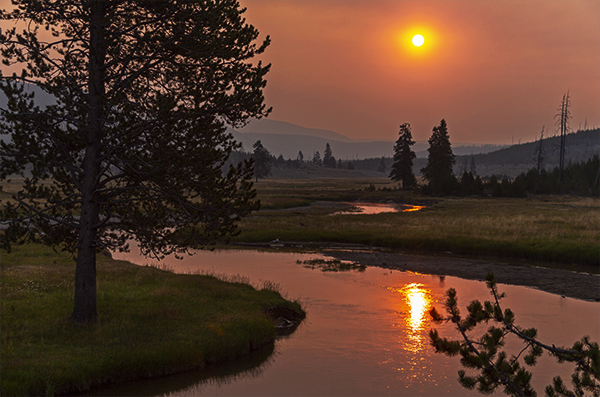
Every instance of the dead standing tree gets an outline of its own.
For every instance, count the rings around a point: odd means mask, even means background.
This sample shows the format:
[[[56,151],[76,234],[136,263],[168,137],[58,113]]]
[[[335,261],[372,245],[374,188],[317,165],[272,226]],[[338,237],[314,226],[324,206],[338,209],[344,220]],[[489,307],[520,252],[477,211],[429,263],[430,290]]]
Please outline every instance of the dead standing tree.
[[[569,109],[571,105],[569,91],[565,95],[564,93],[558,112],[555,116],[556,120],[556,126],[558,127],[560,134],[559,161],[559,184],[563,185],[562,184],[563,173],[565,164],[566,136],[570,132],[569,121],[572,117]]]
[[[540,175],[540,173],[543,167],[543,163],[545,158],[544,155],[544,150],[543,146],[544,134],[545,126],[543,126],[540,134],[540,138],[535,148],[535,156],[534,160],[536,161],[536,178],[535,183],[534,194],[537,194]]]

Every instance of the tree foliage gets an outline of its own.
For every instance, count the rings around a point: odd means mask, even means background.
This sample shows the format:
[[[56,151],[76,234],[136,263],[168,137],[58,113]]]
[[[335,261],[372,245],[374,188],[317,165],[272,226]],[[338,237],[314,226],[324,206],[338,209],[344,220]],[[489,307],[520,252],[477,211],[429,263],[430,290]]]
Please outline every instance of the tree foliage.
[[[482,303],[476,299],[467,306],[468,315],[464,318],[460,313],[456,291],[452,288],[448,290],[445,305],[447,316],[443,316],[433,307],[430,313],[435,322],[452,321],[462,337],[462,341],[454,341],[440,337],[436,329],[430,330],[430,339],[437,352],[450,356],[461,355],[461,363],[465,368],[479,371],[479,375],[467,375],[466,370],[459,370],[459,382],[467,389],[476,389],[483,394],[491,394],[500,386],[506,394],[512,396],[537,396],[536,392],[531,385],[532,375],[520,361],[521,357],[525,365],[534,366],[541,355],[546,351],[560,362],[575,363],[575,370],[572,376],[572,391],[567,387],[560,377],[555,377],[552,384],[545,388],[546,396],[583,396],[587,392],[596,397],[600,395],[600,349],[598,343],[591,341],[588,336],[584,337],[570,348],[560,347],[545,344],[536,339],[537,332],[535,328],[524,329],[515,324],[515,314],[509,309],[502,310],[500,303],[505,294],[498,292],[496,280],[493,272],[486,275],[486,282],[493,299]],[[517,355],[509,357],[502,349],[508,336],[514,336],[523,342],[523,348]],[[495,322],[480,338],[474,338],[469,334],[481,323]]]
[[[389,175],[390,179],[397,182],[402,181],[402,188],[407,189],[416,186],[417,183],[416,178],[413,172],[413,161],[416,157],[415,152],[410,148],[417,142],[413,141],[410,125],[409,123],[404,123],[400,126],[399,137],[395,144],[394,149],[393,164]]]
[[[254,161],[254,175],[256,180],[265,178],[269,176],[271,172],[271,155],[269,151],[263,146],[260,140],[254,143],[253,148],[254,149],[252,157]]]
[[[96,318],[95,254],[100,249],[126,249],[128,239],[137,238],[143,254],[161,255],[186,252],[189,246],[201,247],[236,233],[236,221],[257,207],[250,162],[221,170],[232,150],[239,147],[224,125],[242,126],[248,118],[268,115],[262,92],[269,66],[251,63],[252,58],[266,49],[269,38],[257,46],[258,31],[241,17],[244,11],[235,0],[176,1],[172,0],[14,0],[15,11],[2,11],[0,17],[9,28],[0,30],[0,52],[3,64],[20,73],[0,74],[0,88],[8,99],[8,106],[0,110],[0,128],[12,138],[0,145],[0,180],[12,174],[28,174],[21,192],[3,207],[2,220],[11,222],[3,238],[3,246],[16,242],[39,241],[77,253],[74,321],[93,322]],[[41,106],[25,87],[32,84],[55,99],[52,104]]]
[[[326,143],[326,145],[323,156],[323,161],[322,159],[323,166],[330,168],[336,168],[337,166],[337,162],[334,156],[333,155],[332,150],[329,143]]]
[[[377,170],[378,172],[385,173],[387,169],[386,161],[384,156],[382,156],[378,167]]]
[[[323,165],[321,158],[320,152],[319,151],[315,151],[313,157],[312,161],[311,162],[315,165]]]
[[[548,172],[545,168],[532,167],[527,173],[522,173],[512,180],[505,177],[500,179],[495,175],[490,176],[485,182],[479,176],[473,177],[472,173],[464,173],[457,187],[457,193],[463,195],[489,195],[497,197],[525,197],[529,194],[556,194],[567,193],[583,196],[598,196],[600,192],[600,158],[597,154],[585,162],[569,163],[562,172],[562,184],[559,178],[560,172],[558,166]]]
[[[439,126],[433,127],[433,132],[428,141],[429,144],[427,165],[421,169],[424,178],[428,181],[427,192],[433,194],[448,194],[452,192],[455,187],[456,179],[453,174],[453,166],[455,162],[455,156],[452,151],[446,121],[442,119]]]

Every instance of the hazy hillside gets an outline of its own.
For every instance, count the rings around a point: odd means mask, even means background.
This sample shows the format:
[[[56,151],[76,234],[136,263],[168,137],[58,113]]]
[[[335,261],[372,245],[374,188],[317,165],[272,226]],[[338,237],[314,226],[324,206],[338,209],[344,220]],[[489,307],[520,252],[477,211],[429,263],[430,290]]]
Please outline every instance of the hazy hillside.
[[[252,152],[252,146],[258,139],[275,156],[283,155],[285,159],[296,159],[298,151],[302,151],[305,160],[312,159],[314,152],[318,151],[322,156],[326,143],[330,144],[333,154],[337,159],[350,160],[387,157],[393,157],[394,141],[358,141],[332,131],[308,128],[285,122],[266,119],[252,121],[244,128],[237,130],[230,129],[236,140],[242,144],[245,151]],[[468,144],[453,144],[455,155],[485,153],[504,147],[500,145],[476,145]],[[427,157],[427,149],[429,145],[426,141],[419,141],[412,147],[418,157]]]
[[[322,157],[327,142],[330,144],[334,157],[346,160],[351,159],[387,156],[390,157],[393,155],[393,142],[365,142],[341,141],[313,136],[305,135],[290,135],[266,133],[242,133],[235,131],[231,131],[238,142],[242,143],[244,150],[248,152],[252,152],[252,145],[258,140],[275,156],[283,155],[285,159],[296,159],[299,151],[302,151],[305,160],[312,159],[314,152],[318,150]],[[427,148],[427,143],[421,143],[421,147]]]
[[[309,128],[282,121],[267,119],[254,119],[244,127],[237,131],[248,134],[249,133],[274,134],[289,135],[299,135],[310,136],[334,140],[336,141],[349,142],[353,139],[343,135],[329,130]]]
[[[513,177],[524,171],[531,169],[535,164],[535,153],[538,142],[531,142],[512,146],[485,154],[478,154],[471,156],[456,156],[455,174],[459,175],[466,161],[468,171],[472,156],[474,158],[478,175],[489,175],[493,174]],[[586,161],[595,155],[600,153],[600,129],[577,131],[566,136],[565,163]],[[558,157],[560,141],[559,136],[544,139],[543,144],[544,158],[544,165],[547,170],[558,166],[559,161]]]
[[[461,175],[465,168],[470,171],[471,161],[474,157],[477,175],[488,176],[492,175],[514,177],[534,167],[535,163],[535,149],[538,144],[536,141],[522,144],[515,145],[490,152],[470,155],[468,146],[457,149],[453,147],[453,151],[456,156],[454,171],[455,175]],[[600,154],[600,129],[577,131],[566,136],[566,152],[565,159],[566,163],[587,161],[596,154]],[[558,165],[558,152],[560,137],[544,138],[543,147],[545,154],[544,165],[546,169],[552,169]],[[380,167],[381,157],[374,157],[353,162],[357,170],[375,171]],[[426,166],[428,158],[421,156],[414,159],[413,168],[415,175],[420,176],[420,169]],[[393,163],[391,156],[386,156],[385,161],[387,174]],[[466,151],[467,155],[460,155],[461,151]]]

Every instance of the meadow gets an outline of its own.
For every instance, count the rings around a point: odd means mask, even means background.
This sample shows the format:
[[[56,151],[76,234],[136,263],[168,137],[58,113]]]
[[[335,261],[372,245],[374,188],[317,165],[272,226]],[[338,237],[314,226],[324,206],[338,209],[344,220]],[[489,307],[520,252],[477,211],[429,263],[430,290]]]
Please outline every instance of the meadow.
[[[350,179],[322,179],[305,180],[289,179],[260,180],[256,185],[263,209],[240,222],[241,233],[235,242],[264,243],[274,240],[320,244],[335,243],[363,244],[397,250],[433,254],[448,254],[547,262],[569,269],[584,267],[597,274],[600,261],[600,199],[570,196],[542,196],[522,198],[464,197],[426,197],[414,192],[400,190],[388,178]],[[341,209],[349,207],[352,202],[393,202],[401,204],[425,205],[424,209],[414,212],[385,213],[370,215],[331,215]],[[319,202],[329,205],[310,205]]]
[[[265,308],[286,307],[302,313],[299,304],[285,301],[271,284],[255,288],[244,283],[223,281],[209,275],[179,275],[151,267],[142,267],[98,255],[98,323],[93,325],[78,325],[68,320],[73,307],[74,260],[68,254],[55,252],[44,246],[28,245],[14,248],[12,253],[0,252],[0,320],[1,338],[0,395],[49,395],[79,392],[105,384],[159,376],[198,368],[244,355],[255,349],[272,347],[276,332],[273,320],[268,317]]]
[[[286,301],[272,285],[254,287],[238,282],[229,283],[207,275],[181,275],[98,256],[98,324],[91,326],[80,326],[68,321],[73,303],[74,262],[72,256],[40,246],[28,245],[14,248],[12,253],[0,253],[1,395],[74,393],[99,385],[178,372],[241,356],[260,346],[271,344],[276,335],[273,322],[265,313],[265,307],[281,306],[302,310],[297,303]],[[412,191],[402,191],[386,178],[353,178],[273,179],[261,180],[255,185],[263,208],[240,222],[241,233],[232,243],[270,244],[274,239],[312,248],[343,244],[358,244],[400,252],[492,258],[597,273],[600,255],[600,199],[566,196],[543,196],[523,198],[463,197],[426,197]],[[334,214],[356,202],[373,202],[424,205],[421,211],[367,215]],[[16,192],[19,180],[4,185],[3,200]]]

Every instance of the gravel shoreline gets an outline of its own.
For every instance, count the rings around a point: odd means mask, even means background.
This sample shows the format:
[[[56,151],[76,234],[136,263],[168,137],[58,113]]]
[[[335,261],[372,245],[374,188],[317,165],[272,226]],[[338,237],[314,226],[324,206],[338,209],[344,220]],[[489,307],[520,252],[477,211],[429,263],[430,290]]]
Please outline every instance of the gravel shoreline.
[[[328,250],[323,253],[340,260],[353,261],[369,266],[375,266],[392,269],[437,275],[455,276],[466,279],[479,280],[483,281],[486,273],[493,271],[499,283],[524,286],[563,296],[590,301],[600,301],[600,276],[586,273],[578,273],[564,270],[543,268],[526,265],[494,262],[470,259],[412,255],[384,252],[370,252],[351,250]]]

